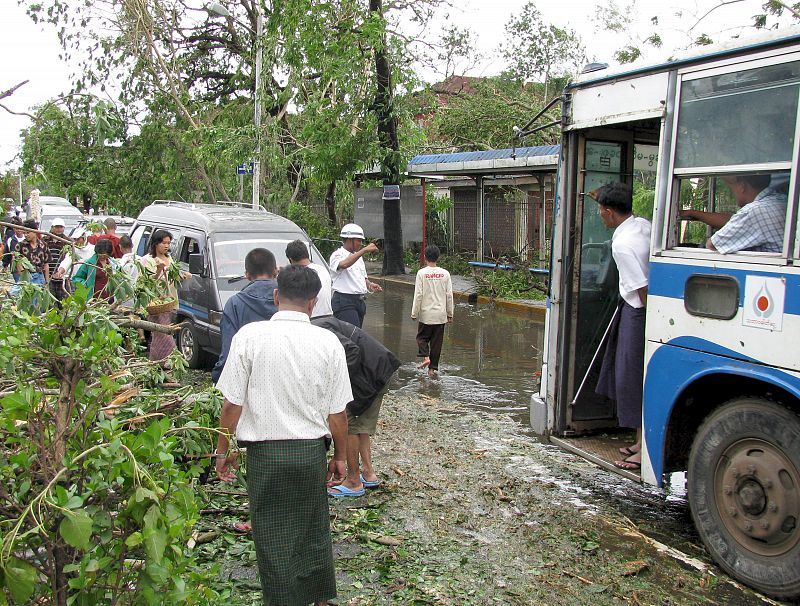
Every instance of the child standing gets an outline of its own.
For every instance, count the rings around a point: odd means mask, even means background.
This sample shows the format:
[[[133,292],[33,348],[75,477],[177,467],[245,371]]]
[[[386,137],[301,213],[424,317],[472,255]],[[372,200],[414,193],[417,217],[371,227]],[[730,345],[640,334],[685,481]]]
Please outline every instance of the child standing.
[[[417,272],[414,297],[411,316],[413,320],[419,319],[417,338],[418,354],[423,359],[418,368],[427,368],[429,376],[434,377],[438,369],[444,334],[445,324],[452,323],[454,309],[451,278],[448,271],[436,265],[441,252],[436,245],[428,245],[425,250],[426,267],[422,268]]]

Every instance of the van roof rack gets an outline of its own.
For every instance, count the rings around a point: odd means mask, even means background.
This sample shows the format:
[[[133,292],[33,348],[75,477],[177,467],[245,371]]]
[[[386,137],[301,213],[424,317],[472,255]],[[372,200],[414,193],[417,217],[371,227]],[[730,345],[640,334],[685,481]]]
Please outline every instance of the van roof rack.
[[[166,205],[170,205],[174,204],[179,205],[194,206],[195,204],[199,204],[207,206],[212,206],[217,205],[226,207],[249,208],[253,208],[250,202],[227,201],[223,200],[218,200],[210,203],[206,202],[200,202],[196,203],[183,201],[167,200],[154,200],[152,204]],[[263,206],[259,206],[258,209],[263,212],[267,212]]]

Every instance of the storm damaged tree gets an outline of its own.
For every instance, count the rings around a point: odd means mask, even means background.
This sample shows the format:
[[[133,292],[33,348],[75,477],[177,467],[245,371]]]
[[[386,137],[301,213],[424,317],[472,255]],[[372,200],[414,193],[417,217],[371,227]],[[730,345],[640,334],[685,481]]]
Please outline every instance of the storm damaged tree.
[[[512,17],[504,27],[509,40],[499,50],[508,63],[510,73],[516,78],[525,82],[536,80],[544,83],[543,92],[546,101],[550,90],[551,78],[574,73],[585,59],[585,50],[579,37],[573,30],[558,27],[544,21],[534,2],[528,2],[523,8],[520,14]]]
[[[203,451],[211,452],[211,435],[194,424],[183,424],[174,407],[177,399],[157,388],[165,378],[161,365],[137,356],[133,327],[142,323],[124,313],[119,306],[80,287],[57,308],[46,289],[26,282],[14,304],[6,299],[0,307],[0,496],[0,604],[106,605],[141,604],[212,603],[217,596],[194,563],[194,554],[187,544],[199,515],[193,484],[201,467],[181,464],[194,432],[206,436]],[[135,296],[143,302],[153,296],[144,290],[136,296],[121,271],[110,275],[107,287],[120,298]],[[170,360],[173,371],[181,370],[179,353]],[[147,324],[152,331],[166,328]]]
[[[400,186],[402,157],[400,151],[397,118],[395,112],[391,68],[386,43],[385,32],[374,49],[375,61],[375,70],[377,85],[374,110],[377,118],[377,130],[380,147],[381,176],[384,186],[393,185]],[[399,200],[383,199],[384,250],[382,274],[387,275],[405,274],[400,204]],[[369,0],[370,14],[385,29],[382,0]]]

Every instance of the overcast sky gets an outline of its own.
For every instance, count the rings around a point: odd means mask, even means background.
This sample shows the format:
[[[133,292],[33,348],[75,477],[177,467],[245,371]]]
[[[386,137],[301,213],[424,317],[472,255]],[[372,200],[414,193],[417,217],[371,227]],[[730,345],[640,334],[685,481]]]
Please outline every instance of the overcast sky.
[[[0,0],[2,11],[0,19],[0,52],[3,68],[0,72],[0,92],[26,79],[31,81],[2,102],[13,111],[23,112],[66,91],[69,87],[70,66],[59,60],[60,48],[54,28],[34,24],[15,0]],[[520,12],[526,0],[455,0],[452,7],[442,12],[441,23],[452,23],[473,29],[480,52],[487,58],[472,71],[470,75],[493,75],[504,67],[495,54],[504,39],[504,26],[512,15]],[[719,4],[720,0],[637,0],[633,12],[638,23],[638,31],[651,33],[651,17],[659,17],[659,33],[665,40],[664,51],[656,54],[667,55],[675,48],[684,47],[689,39],[685,33],[709,9]],[[599,33],[595,18],[597,0],[560,0],[539,2],[538,6],[546,21],[576,30],[583,40],[590,58],[611,63],[612,52],[626,43],[624,36]],[[713,12],[694,29],[694,34],[707,33],[719,40],[742,32],[744,26],[751,22],[751,15],[759,12],[763,0],[744,0]],[[20,164],[15,158],[20,144],[19,132],[29,124],[29,118],[10,115],[0,108],[0,170]],[[428,30],[435,33],[438,20]],[[434,75],[425,73],[426,79],[432,79]],[[619,0],[619,5],[628,5],[625,0]]]

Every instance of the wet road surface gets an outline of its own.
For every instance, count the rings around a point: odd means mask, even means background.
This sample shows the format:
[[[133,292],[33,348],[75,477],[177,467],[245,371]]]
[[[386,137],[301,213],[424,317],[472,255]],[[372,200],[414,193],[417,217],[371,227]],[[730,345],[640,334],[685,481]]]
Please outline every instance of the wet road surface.
[[[476,306],[457,299],[453,324],[446,328],[439,379],[431,380],[415,366],[418,362],[416,340],[417,323],[410,318],[414,289],[388,282],[383,293],[369,296],[364,328],[395,353],[403,363],[396,376],[393,388],[401,390],[405,394],[420,393],[433,397],[452,400],[477,407],[511,413],[526,428],[528,423],[530,397],[538,385],[543,337],[543,323],[534,317],[502,311],[492,306]]]
[[[447,326],[438,379],[429,379],[426,373],[417,369],[416,324],[410,317],[414,289],[386,282],[383,294],[369,295],[364,328],[394,352],[403,362],[391,385],[391,391],[451,401],[491,413],[509,414],[520,423],[520,432],[530,439],[532,448],[550,451],[554,469],[519,470],[548,478],[561,486],[565,499],[582,503],[588,508],[609,507],[630,519],[643,534],[706,563],[711,563],[694,529],[685,495],[685,482],[682,474],[674,474],[665,492],[638,484],[587,463],[573,455],[539,440],[528,431],[530,395],[538,388],[543,339],[543,322],[535,316],[524,315],[487,305],[478,306],[457,300],[453,325]],[[762,603],[759,598],[747,592],[734,592],[725,603],[742,605]]]

